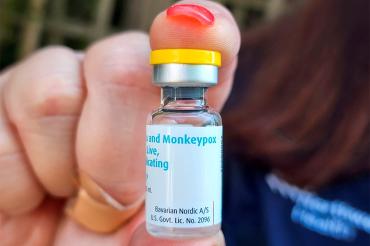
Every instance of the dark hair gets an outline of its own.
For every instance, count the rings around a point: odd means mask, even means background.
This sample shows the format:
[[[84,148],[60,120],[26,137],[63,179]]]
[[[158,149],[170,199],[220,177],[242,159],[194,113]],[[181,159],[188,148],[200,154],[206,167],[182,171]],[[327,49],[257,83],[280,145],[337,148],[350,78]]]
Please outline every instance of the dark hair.
[[[238,81],[247,83],[240,91],[245,94],[238,97],[238,106],[225,112],[224,119],[227,139],[231,140],[235,150],[243,156],[253,157],[261,160],[289,181],[299,185],[314,188],[327,183],[339,177],[370,169],[369,160],[369,84],[370,54],[369,21],[368,17],[369,1],[365,0],[312,0],[306,2],[305,6],[274,24],[269,24],[246,33],[244,37],[236,79],[244,79],[252,66],[254,70],[253,76],[247,81]]]

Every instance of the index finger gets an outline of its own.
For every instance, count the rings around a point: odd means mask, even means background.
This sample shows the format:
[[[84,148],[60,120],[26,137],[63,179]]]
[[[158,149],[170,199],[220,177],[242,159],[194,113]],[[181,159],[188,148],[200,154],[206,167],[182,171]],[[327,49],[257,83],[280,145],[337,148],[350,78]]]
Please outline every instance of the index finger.
[[[153,22],[150,32],[150,41],[152,49],[185,48],[190,48],[211,50],[215,50],[221,52],[223,66],[227,66],[235,60],[240,46],[240,33],[237,25],[231,13],[224,7],[218,3],[206,0],[185,0],[179,2],[172,6],[167,10],[160,13]]]
[[[157,16],[152,25],[150,32],[151,49],[187,48],[211,50],[220,51],[222,58],[222,66],[219,72],[219,82],[217,86],[209,89],[208,100],[211,107],[220,110],[225,102],[231,89],[234,73],[237,63],[237,56],[240,46],[240,33],[237,25],[233,17],[227,9],[220,4],[211,1],[201,0],[185,0],[179,2]]]

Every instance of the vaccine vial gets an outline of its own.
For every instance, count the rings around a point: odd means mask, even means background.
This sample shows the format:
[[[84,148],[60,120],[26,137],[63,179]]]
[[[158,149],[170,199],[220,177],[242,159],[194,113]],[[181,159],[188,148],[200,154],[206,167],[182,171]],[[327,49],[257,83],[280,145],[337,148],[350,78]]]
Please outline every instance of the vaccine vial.
[[[218,76],[218,68],[221,64],[221,56],[219,52],[214,51],[190,49],[166,49],[151,51],[151,62],[154,66],[154,73],[153,83],[161,88],[161,105],[148,116],[146,131],[146,222],[147,231],[153,236],[165,238],[193,238],[210,236],[218,232],[221,226],[222,192],[222,123],[220,115],[207,106],[206,93],[208,88],[217,84]]]

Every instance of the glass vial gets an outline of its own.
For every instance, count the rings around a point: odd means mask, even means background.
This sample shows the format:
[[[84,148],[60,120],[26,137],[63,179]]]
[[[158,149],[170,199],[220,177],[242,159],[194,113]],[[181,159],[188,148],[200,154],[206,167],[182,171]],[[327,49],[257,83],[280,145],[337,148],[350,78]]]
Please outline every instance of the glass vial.
[[[150,114],[147,121],[146,154],[146,222],[148,232],[154,236],[165,238],[192,238],[209,236],[218,232],[221,226],[222,178],[222,124],[220,115],[208,107],[205,95],[208,87],[216,85],[221,58],[219,53],[214,51],[183,49],[152,50],[151,62],[154,66],[154,84],[161,86],[161,106]]]

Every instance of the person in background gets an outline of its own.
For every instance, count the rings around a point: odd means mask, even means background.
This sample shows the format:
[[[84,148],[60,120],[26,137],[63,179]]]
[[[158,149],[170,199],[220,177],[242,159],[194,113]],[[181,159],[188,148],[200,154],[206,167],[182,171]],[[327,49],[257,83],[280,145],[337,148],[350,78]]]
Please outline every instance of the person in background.
[[[299,10],[273,23],[267,23],[243,34],[241,52],[237,56],[241,40],[238,28],[232,16],[224,7],[211,1],[187,0],[176,4],[196,4],[176,16],[169,16],[165,11],[159,14],[154,21],[149,35],[134,32],[118,34],[95,43],[83,53],[77,53],[65,47],[47,47],[0,73],[0,240],[2,245],[223,245],[334,245],[368,245],[370,241],[369,148],[369,43],[368,1],[314,0],[305,2]],[[153,238],[145,231],[142,200],[145,189],[145,117],[157,104],[159,89],[151,85],[151,68],[148,63],[150,48],[195,48],[221,51],[223,59],[219,86],[210,89],[208,101],[219,111],[226,102],[223,112],[225,134],[223,216],[223,232],[208,238],[175,241]],[[73,204],[73,197],[82,186],[93,199],[111,206],[135,207],[116,231],[110,234],[100,234],[83,227],[63,212],[66,199],[70,200],[67,212]],[[199,7],[210,11],[215,20],[198,13]],[[77,176],[86,180],[77,186],[75,181]]]
[[[369,1],[315,0],[305,2],[301,8],[273,23],[269,23],[246,32],[243,38],[233,90],[223,111],[225,134],[225,156],[224,221],[223,232],[231,245],[265,245],[366,245],[370,245],[370,152],[370,131],[369,125],[370,103],[370,40]]]

